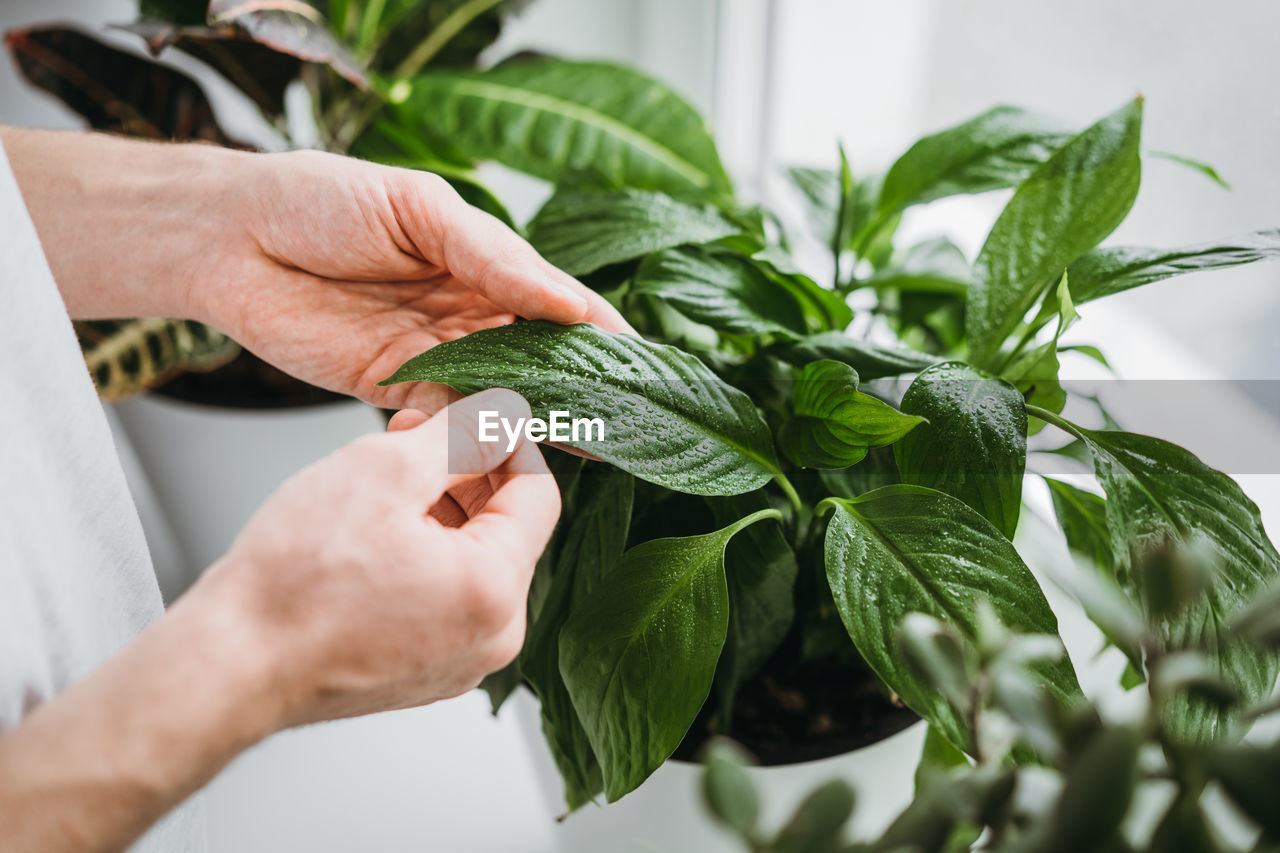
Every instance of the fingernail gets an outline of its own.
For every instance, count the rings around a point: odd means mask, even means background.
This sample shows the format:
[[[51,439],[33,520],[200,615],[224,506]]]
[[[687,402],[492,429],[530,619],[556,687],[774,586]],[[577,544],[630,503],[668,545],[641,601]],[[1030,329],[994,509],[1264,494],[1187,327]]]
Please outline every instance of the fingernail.
[[[553,278],[549,278],[546,280],[549,287],[557,294],[572,301],[578,309],[580,315],[585,313],[588,306],[587,301],[583,295],[579,293],[568,285]]]

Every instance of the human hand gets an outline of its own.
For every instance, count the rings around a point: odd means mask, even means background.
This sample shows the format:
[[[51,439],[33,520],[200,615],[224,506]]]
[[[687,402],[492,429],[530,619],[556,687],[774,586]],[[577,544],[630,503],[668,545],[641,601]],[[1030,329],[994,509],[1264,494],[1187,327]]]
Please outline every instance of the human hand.
[[[250,646],[261,649],[282,699],[280,726],[423,704],[462,693],[515,657],[524,639],[526,594],[534,566],[559,515],[559,494],[536,446],[524,441],[509,455],[503,444],[477,442],[478,411],[495,409],[508,418],[529,417],[527,402],[511,392],[495,389],[456,402],[428,420],[413,411],[400,416],[392,433],[363,438],[298,474],[276,492],[247,525],[226,556],[208,572],[180,605],[219,608],[236,616],[228,623],[242,625]]]
[[[415,408],[434,413],[453,396],[444,386],[416,383],[378,387],[400,364],[436,344],[521,317],[566,322],[591,322],[618,333],[633,330],[603,298],[545,261],[525,241],[493,217],[466,204],[444,180],[432,174],[316,152],[255,154],[196,144],[162,144],[91,134],[0,128],[0,136],[68,310],[77,319],[159,316],[201,320],[227,333],[266,360],[303,380],[389,408]]]
[[[242,157],[241,222],[217,248],[218,261],[194,290],[201,318],[222,329],[267,361],[302,379],[389,408],[413,407],[431,413],[447,402],[447,388],[423,383],[378,387],[403,362],[438,343],[522,317],[566,322],[591,322],[613,331],[630,332],[631,328],[603,298],[545,261],[523,240],[491,215],[466,204],[444,180],[428,173],[385,167],[315,151]]]

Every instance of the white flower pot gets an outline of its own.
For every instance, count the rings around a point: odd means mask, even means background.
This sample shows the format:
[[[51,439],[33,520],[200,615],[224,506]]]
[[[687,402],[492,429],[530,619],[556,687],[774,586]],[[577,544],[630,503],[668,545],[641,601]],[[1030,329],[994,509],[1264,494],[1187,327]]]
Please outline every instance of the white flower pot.
[[[115,406],[115,412],[129,438],[159,506],[178,545],[184,565],[177,573],[158,566],[160,576],[174,578],[164,591],[167,602],[189,586],[203,569],[223,555],[240,529],[280,483],[299,470],[362,435],[385,427],[378,410],[353,400],[277,409],[236,409],[188,403],[156,395],[145,395]]]
[[[555,853],[744,853],[741,844],[712,821],[704,809],[701,791],[701,765],[669,760],[635,791],[613,804],[588,805],[554,825]],[[761,796],[763,826],[772,829],[781,825],[802,798],[821,783],[841,777],[856,789],[857,805],[851,831],[854,838],[865,839],[878,835],[911,800],[914,773],[922,748],[926,726],[920,721],[896,734],[861,749],[817,761],[748,769]],[[548,822],[565,813],[561,779],[542,734],[537,698],[523,687],[509,701],[514,702],[547,807]]]

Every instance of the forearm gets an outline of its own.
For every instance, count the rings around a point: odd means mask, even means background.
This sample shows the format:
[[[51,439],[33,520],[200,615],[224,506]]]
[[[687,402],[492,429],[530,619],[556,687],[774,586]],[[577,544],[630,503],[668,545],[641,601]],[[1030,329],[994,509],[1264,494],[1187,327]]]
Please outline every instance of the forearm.
[[[185,599],[117,656],[87,678],[57,696],[0,739],[0,833],[6,852],[111,851],[124,849],[159,818],[210,779],[229,759],[279,727],[284,717],[262,654],[233,617],[234,610]]]
[[[233,231],[236,181],[228,177],[250,155],[206,145],[144,142],[97,134],[33,130],[0,126],[0,137],[67,308],[73,317],[86,319],[141,316],[196,317],[199,313],[193,288],[207,264],[216,263],[217,253]]]

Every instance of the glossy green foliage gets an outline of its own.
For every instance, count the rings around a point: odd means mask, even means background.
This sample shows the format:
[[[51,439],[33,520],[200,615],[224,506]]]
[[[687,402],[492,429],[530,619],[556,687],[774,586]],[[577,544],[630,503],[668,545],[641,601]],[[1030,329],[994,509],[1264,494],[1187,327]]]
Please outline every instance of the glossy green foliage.
[[[552,182],[582,170],[590,170],[612,185],[677,193],[693,191],[727,192],[731,189],[705,121],[686,101],[651,78],[624,67],[603,63],[544,60],[508,63],[482,72],[438,72],[417,76],[397,109],[400,118],[428,137],[441,137],[477,159],[492,160]]]
[[[529,239],[546,259],[570,274],[583,275],[608,265],[634,260],[650,253],[687,244],[704,244],[739,234],[744,228],[726,213],[709,205],[681,202],[661,193],[631,189],[606,191],[577,190],[557,193],[539,212],[529,225]]]
[[[766,271],[750,260],[733,253],[717,253],[694,245],[649,255],[637,269],[632,285],[632,292],[657,296],[694,321],[728,333],[741,334],[773,334],[789,338],[804,334],[807,329],[803,306],[792,291],[771,279]]]
[[[1116,111],[1065,144],[1021,184],[995,223],[976,261],[975,282],[970,294],[966,318],[966,330],[971,357],[981,366],[990,366],[1001,346],[1046,289],[1058,281],[1067,266],[1098,244],[1122,221],[1136,197],[1141,173],[1139,149],[1143,103],[1139,98]]]
[[[571,412],[574,418],[601,419],[605,424],[602,441],[596,433],[564,441],[643,479],[680,491],[708,495],[734,495],[760,487],[779,470],[768,428],[745,395],[717,377],[696,358],[672,347],[653,344],[635,336],[610,334],[588,324],[564,326],[537,320],[495,328],[439,345],[406,363],[383,384],[411,381],[443,383],[466,395],[494,387],[509,388],[527,397],[535,415],[546,419],[552,411]]]
[[[542,729],[565,784],[565,800],[570,810],[579,807],[604,790],[600,769],[559,670],[559,644],[562,630],[573,609],[573,601],[589,597],[623,553],[631,518],[635,482],[629,475],[591,464],[573,481],[563,498],[569,521],[557,535],[548,591],[536,617],[530,619],[525,645],[519,657],[521,674],[540,699]]]
[[[956,745],[970,748],[962,696],[949,696],[922,679],[899,650],[894,639],[899,626],[908,613],[926,613],[955,629],[965,641],[976,644],[979,631],[977,603],[986,600],[1004,623],[1032,633],[1057,634],[1057,622],[1033,576],[1010,544],[988,520],[956,498],[925,487],[901,485],[881,488],[851,500],[832,499],[825,504],[833,510],[825,541],[827,575],[840,615],[858,651],[885,683]],[[1046,685],[1059,700],[1068,701],[1080,692],[1070,663],[1058,662],[1041,671]]]
[[[1229,268],[1259,261],[1280,258],[1280,230],[1272,229],[1255,233],[1232,241],[1220,241],[1172,249],[1158,249],[1139,247],[1104,247],[1086,254],[1070,266],[1070,277],[1073,297],[1079,304],[1183,274]]]
[[[1055,121],[1016,107],[1000,106],[954,127],[926,137],[917,142],[894,164],[885,177],[879,203],[881,210],[895,210],[952,195],[974,193],[1018,186],[1071,137]]]
[[[730,539],[744,527],[779,515],[775,510],[761,510],[716,532],[698,536],[651,540],[628,550],[600,584],[585,597],[562,629],[559,652],[560,671],[601,768],[606,798],[612,802],[635,788],[675,750],[708,695],[728,627],[729,594],[725,574],[724,553]]]
[[[933,366],[920,374],[902,398],[902,412],[927,420],[895,446],[895,457],[904,482],[941,490],[964,501],[991,521],[1004,536],[1011,539],[1016,529],[1021,505],[1022,482],[1026,461],[1027,416],[1021,395],[1010,385],[970,366],[951,363]]]
[[[824,360],[811,362],[800,371],[794,389],[792,414],[779,436],[779,442],[789,459],[798,466],[809,468],[844,468],[861,461],[871,447],[890,445],[900,439],[924,420],[919,417],[902,413],[877,398],[858,390],[858,375],[854,369],[839,361]]]

